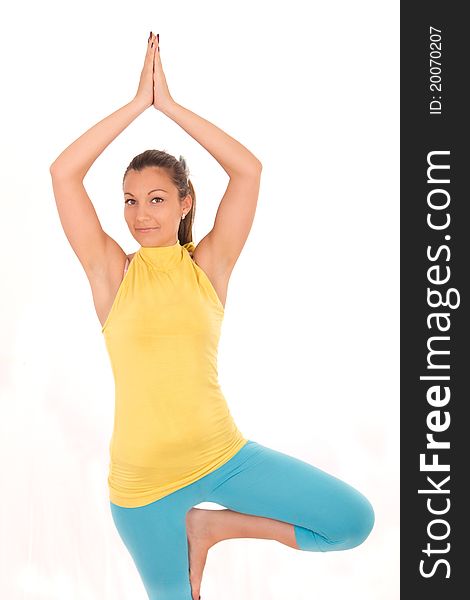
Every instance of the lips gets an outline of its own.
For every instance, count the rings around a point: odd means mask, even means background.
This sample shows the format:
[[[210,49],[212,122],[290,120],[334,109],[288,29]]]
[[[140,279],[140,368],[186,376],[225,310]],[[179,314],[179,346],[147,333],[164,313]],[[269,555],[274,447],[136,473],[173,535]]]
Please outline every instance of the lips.
[[[156,227],[153,227],[149,228],[135,228],[139,231],[147,231],[156,229]]]

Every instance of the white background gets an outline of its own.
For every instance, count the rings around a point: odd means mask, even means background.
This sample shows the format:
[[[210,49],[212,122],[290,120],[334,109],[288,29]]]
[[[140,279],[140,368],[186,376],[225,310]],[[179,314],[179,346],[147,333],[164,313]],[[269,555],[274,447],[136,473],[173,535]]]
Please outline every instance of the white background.
[[[203,600],[313,600],[397,600],[399,592],[399,2],[253,2],[57,2],[10,4],[1,24],[2,88],[2,215],[1,250],[2,258],[0,470],[1,474],[0,597],[15,600],[146,600],[144,587],[111,519],[107,493],[108,446],[113,424],[113,379],[88,281],[61,228],[51,186],[49,164],[89,127],[131,100],[136,91],[150,30],[159,32],[163,67],[173,99],[222,128],[252,151],[264,163],[259,202],[251,233],[230,279],[219,353],[219,379],[233,415],[244,436],[309,462],[352,484],[372,501],[377,519],[367,542],[347,552],[305,553],[269,540],[239,539],[224,541],[210,550],[201,589]],[[229,178],[212,156],[174,122],[151,107],[139,117],[99,156],[84,180],[104,229],[130,254],[139,248],[123,220],[122,176],[130,160],[145,149],[158,148],[186,158],[198,199],[194,237],[196,244],[210,229]]]

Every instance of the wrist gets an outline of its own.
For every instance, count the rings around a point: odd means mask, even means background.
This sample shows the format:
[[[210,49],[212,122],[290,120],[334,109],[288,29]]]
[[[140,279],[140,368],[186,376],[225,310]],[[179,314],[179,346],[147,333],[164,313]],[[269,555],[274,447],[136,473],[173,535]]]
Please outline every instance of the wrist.
[[[146,102],[137,96],[136,96],[131,100],[130,104],[135,106],[136,107],[142,112],[143,112],[152,105],[151,104],[151,103]]]
[[[176,102],[172,99],[170,101],[166,102],[163,106],[159,107],[158,106],[158,110],[170,118],[172,114],[174,109],[178,106]]]

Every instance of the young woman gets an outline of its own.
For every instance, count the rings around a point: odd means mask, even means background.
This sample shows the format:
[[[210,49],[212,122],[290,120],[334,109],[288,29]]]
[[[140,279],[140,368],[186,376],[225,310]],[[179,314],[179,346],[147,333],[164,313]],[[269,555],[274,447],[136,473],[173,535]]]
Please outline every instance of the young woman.
[[[312,465],[245,438],[235,424],[217,380],[217,350],[229,278],[251,228],[259,192],[261,163],[249,150],[214,125],[175,102],[169,92],[161,61],[158,38],[150,34],[137,93],[130,102],[88,130],[62,153],[51,166],[53,189],[64,232],[88,276],[111,363],[116,386],[114,430],[110,446],[109,484],[110,508],[117,530],[134,561],[151,600],[198,600],[208,550],[223,539],[252,537],[275,540],[296,549],[315,552],[347,550],[364,542],[374,525],[374,510],[365,496],[346,483]],[[214,227],[196,246],[191,239],[196,197],[184,161],[159,150],[147,150],[133,159],[124,174],[123,187],[125,220],[140,249],[128,257],[117,243],[104,232],[82,183],[85,175],[100,153],[139,115],[152,105],[179,125],[213,155],[231,178],[216,214]],[[219,503],[227,509],[205,510],[193,507],[204,501]]]

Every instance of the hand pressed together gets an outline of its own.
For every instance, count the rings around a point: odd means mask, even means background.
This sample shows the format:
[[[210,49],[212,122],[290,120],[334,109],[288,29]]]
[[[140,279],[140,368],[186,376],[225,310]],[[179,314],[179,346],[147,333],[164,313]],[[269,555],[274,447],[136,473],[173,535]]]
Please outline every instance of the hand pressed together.
[[[169,91],[165,75],[163,71],[161,60],[159,44],[159,36],[151,33],[148,40],[146,54],[143,68],[141,74],[138,89],[135,98],[143,103],[147,107],[153,106],[158,110],[162,111],[174,101]]]

